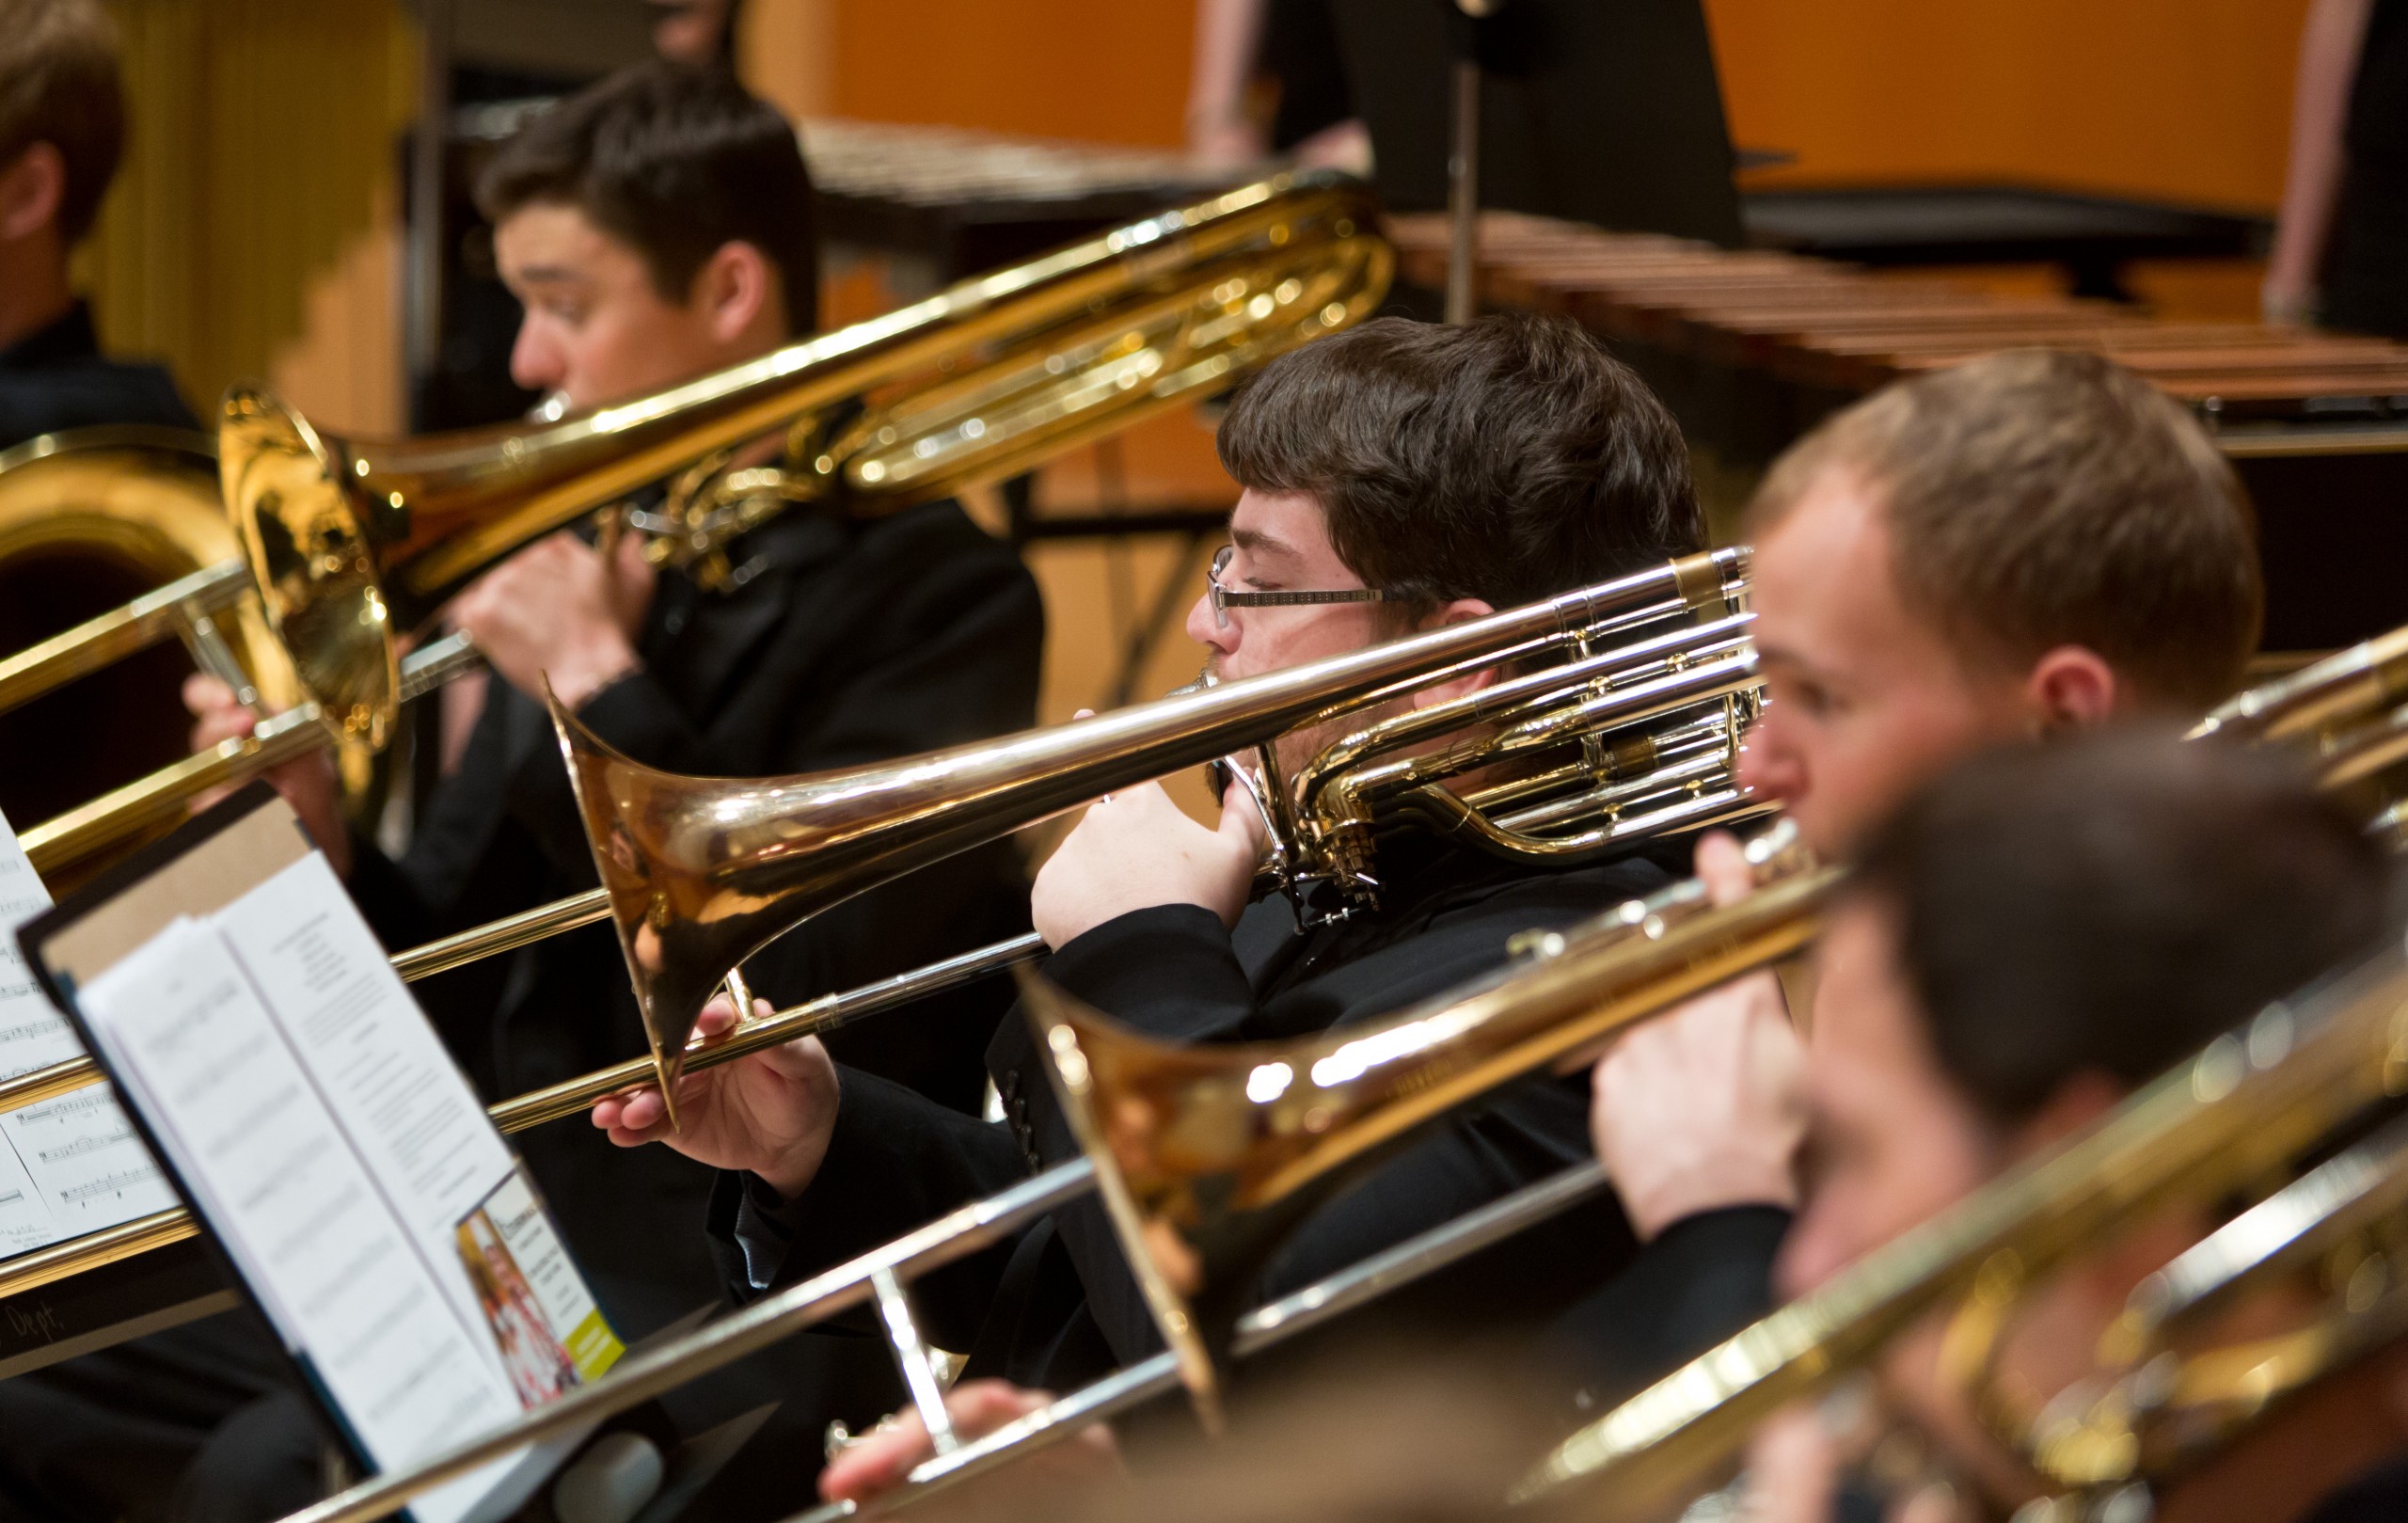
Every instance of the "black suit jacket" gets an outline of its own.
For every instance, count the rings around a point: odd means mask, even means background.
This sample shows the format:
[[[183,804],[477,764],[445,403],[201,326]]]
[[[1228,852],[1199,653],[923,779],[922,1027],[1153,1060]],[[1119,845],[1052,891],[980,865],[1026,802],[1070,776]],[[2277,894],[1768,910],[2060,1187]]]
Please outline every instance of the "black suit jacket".
[[[608,742],[643,763],[682,772],[750,777],[869,763],[1026,727],[1033,720],[1042,639],[1042,610],[1033,579],[1009,548],[982,532],[950,501],[860,523],[798,510],[752,533],[736,553],[740,588],[727,595],[702,593],[684,578],[664,578],[640,642],[644,669],[591,698],[578,716]],[[351,888],[389,946],[403,946],[594,885],[594,871],[549,722],[539,703],[495,680],[457,771],[435,791],[405,857],[392,862],[360,842]],[[515,1138],[620,1331],[636,1336],[716,1296],[719,1279],[697,1238],[711,1173],[662,1149],[618,1150],[582,1120],[570,1118]],[[645,1053],[646,1044],[615,936],[597,925],[423,982],[416,991],[483,1092],[499,1099]],[[856,898],[795,930],[746,967],[757,992],[783,1004],[867,981],[1027,928],[1025,879],[1009,843],[996,843]],[[961,1107],[974,1106],[983,1081],[975,1059],[1009,996],[997,980],[866,1023],[834,1039],[848,1057]]]
[[[102,357],[88,308],[79,301],[62,317],[0,351],[0,451],[47,433],[108,424],[147,424],[184,428],[198,426],[166,369],[155,365],[118,362]]]
[[[1663,870],[1642,859],[1565,872],[1533,873],[1426,845],[1410,864],[1387,857],[1388,904],[1380,912],[1298,935],[1284,900],[1268,900],[1248,910],[1232,934],[1197,906],[1160,907],[1121,916],[1061,947],[1044,972],[1072,994],[1155,1037],[1192,1041],[1291,1038],[1369,1021],[1465,982],[1504,961],[1508,938],[1532,927],[1560,928],[1663,883]],[[794,1281],[1075,1153],[1024,1023],[1007,1019],[988,1056],[1008,1116],[1001,1126],[939,1111],[887,1083],[848,1071],[831,1150],[811,1186],[790,1204],[752,1178],[724,1176],[712,1206],[712,1231],[738,1298]],[[935,1342],[971,1354],[970,1371],[1062,1390],[1145,1355],[1160,1343],[1100,1210],[1084,1201],[1054,1214],[1007,1244],[921,1280],[914,1296]],[[1586,1076],[1526,1078],[1432,1129],[1308,1217],[1260,1274],[1250,1299],[1279,1295],[1588,1157]],[[1506,1242],[1351,1318],[1346,1337],[1459,1338],[1532,1323],[1560,1309],[1633,1250],[1626,1224],[1611,1202],[1599,1202]]]

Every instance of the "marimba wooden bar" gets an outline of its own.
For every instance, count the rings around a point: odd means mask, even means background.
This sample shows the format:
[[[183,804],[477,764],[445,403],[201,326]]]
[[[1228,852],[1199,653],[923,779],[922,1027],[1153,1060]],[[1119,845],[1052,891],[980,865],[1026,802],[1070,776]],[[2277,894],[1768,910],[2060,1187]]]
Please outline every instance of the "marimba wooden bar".
[[[2008,348],[2045,346],[2106,354],[2195,409],[2232,460],[2257,500],[2269,592],[2268,647],[2301,650],[2338,645],[2407,621],[2408,617],[2408,346],[2374,339],[2252,324],[2159,321],[2129,307],[2067,297],[1998,295],[1945,280],[1878,276],[1841,263],[1774,251],[1734,251],[1656,235],[1628,234],[1495,212],[1481,219],[1478,290],[1485,306],[1565,313],[1607,341],[1665,395],[1697,443],[1729,465],[1757,468],[1821,416],[1886,383]],[[1443,286],[1448,242],[1443,217],[1391,218],[1402,280],[1434,289]]]

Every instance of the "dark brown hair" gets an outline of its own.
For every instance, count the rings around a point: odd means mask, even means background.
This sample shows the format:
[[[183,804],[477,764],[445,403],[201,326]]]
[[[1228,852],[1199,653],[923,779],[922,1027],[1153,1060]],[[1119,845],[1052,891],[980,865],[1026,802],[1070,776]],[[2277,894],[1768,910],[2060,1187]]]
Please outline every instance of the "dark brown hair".
[[[71,246],[89,230],[121,157],[125,115],[118,65],[116,28],[97,0],[0,0],[0,168],[8,167],[35,144],[48,142],[57,151],[65,170],[58,222],[63,240]]]
[[[1423,607],[1475,596],[1501,609],[1645,567],[1703,547],[1705,531],[1678,425],[1644,384],[1568,320],[1503,314],[1457,327],[1383,318],[1295,350],[1268,365],[1239,392],[1218,432],[1218,453],[1230,475],[1247,489],[1311,494],[1324,511],[1334,548],[1365,583]]]
[[[2032,1116],[2069,1079],[2092,1071],[2134,1087],[2370,944],[2386,922],[2387,859],[2345,811],[2314,789],[2289,755],[2178,739],[2152,732],[2111,731],[1975,757],[1912,799],[1865,847],[1854,888],[1896,912],[1902,958],[1941,1067],[1992,1124],[2008,1128]]]
[[[685,303],[702,264],[730,241],[756,247],[778,270],[791,331],[807,333],[816,325],[817,272],[813,188],[792,128],[770,105],[751,95],[724,70],[653,60],[624,70],[539,115],[499,151],[479,180],[476,199],[485,217],[497,224],[530,203],[567,204],[642,257],[654,288],[668,301]]]
[[[2200,427],[2178,403],[2121,367],[2097,356],[2030,349],[1991,356],[1889,388],[1826,421],[1777,462],[1751,510],[1750,531],[1761,534],[1830,472],[1853,473],[1881,502],[1892,535],[1893,570],[1902,597],[1975,660],[2027,662],[2059,643],[2093,649],[2153,704],[2196,712],[2237,687],[2260,633],[2263,597],[2251,510],[2235,473]]]

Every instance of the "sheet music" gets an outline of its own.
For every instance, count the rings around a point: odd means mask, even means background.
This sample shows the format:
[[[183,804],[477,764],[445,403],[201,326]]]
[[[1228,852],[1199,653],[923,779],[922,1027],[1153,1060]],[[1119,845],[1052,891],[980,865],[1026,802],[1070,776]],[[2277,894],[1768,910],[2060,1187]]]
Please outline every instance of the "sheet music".
[[[172,1188],[137,1138],[107,1086],[101,1084],[0,1116],[0,1259],[166,1209],[176,1203]],[[14,933],[20,925],[50,907],[51,899],[4,817],[0,818],[0,1079],[84,1055],[68,1021],[53,1007],[23,961]]]
[[[324,858],[313,852],[225,908],[214,919],[312,1079],[397,1212],[418,1233],[417,1250],[430,1261],[462,1321],[483,1327],[478,1293],[457,1255],[456,1225],[514,1171],[515,1160]],[[479,1340],[499,1372],[500,1354],[488,1338]]]
[[[386,1202],[365,1161],[331,1114],[223,933],[198,921],[184,919],[79,991],[77,1000],[229,1250],[286,1341],[302,1353],[379,1470],[404,1465],[508,1421],[520,1405],[465,1322],[451,1308],[436,1269]],[[515,1463],[505,1459],[412,1505],[420,1523],[447,1523],[479,1510],[495,1481]]]

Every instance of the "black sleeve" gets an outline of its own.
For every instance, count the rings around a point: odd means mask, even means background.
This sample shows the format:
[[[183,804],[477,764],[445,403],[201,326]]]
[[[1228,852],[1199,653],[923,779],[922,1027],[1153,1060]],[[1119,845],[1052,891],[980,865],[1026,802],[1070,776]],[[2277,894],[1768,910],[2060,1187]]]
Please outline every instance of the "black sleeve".
[[[1026,1162],[1006,1128],[963,1115],[874,1075],[840,1070],[841,1101],[827,1156],[805,1192],[785,1203],[749,1175],[722,1174],[716,1184],[707,1219],[714,1250],[730,1295],[741,1304],[768,1290],[782,1289],[891,1241],[960,1205],[998,1193],[1027,1177]],[[913,1301],[931,1335],[943,1347],[969,1348],[1001,1271],[1007,1246],[976,1255],[912,1282]]]
[[[1719,1209],[1678,1220],[1640,1249],[1628,1267],[1571,1308],[1545,1333],[1542,1352],[1574,1380],[1583,1411],[1596,1412],[1625,1398],[1769,1312],[1774,1305],[1772,1272],[1775,1256],[1792,1217],[1787,1210],[1767,1204]]]
[[[1156,906],[1120,915],[1069,941],[1047,960],[1044,976],[1073,996],[1117,1020],[1160,1039],[1186,1041],[1230,1039],[1241,1035],[1258,1008],[1255,994],[1218,916],[1199,905]]]
[[[1435,912],[1384,947],[1289,985],[1268,1001],[1258,1002],[1215,916],[1195,906],[1133,912],[1067,944],[1044,969],[1047,976],[1104,1012],[1159,1038],[1185,1040],[1296,1035],[1378,1018],[1456,988],[1502,963],[1511,936],[1532,927],[1562,927],[1663,880],[1651,865],[1578,879],[1532,878],[1504,885]],[[1586,1075],[1520,1079],[1430,1128],[1308,1214],[1275,1255],[1247,1272],[1257,1299],[1281,1295],[1589,1158]],[[1101,1212],[1075,1209],[1061,1214],[1061,1232],[1079,1264],[1099,1324],[1124,1358],[1151,1345],[1150,1322]],[[1584,1217],[1593,1241],[1580,1261],[1588,1277],[1620,1263],[1630,1246],[1619,1211],[1608,1208]],[[1536,1288],[1543,1274],[1550,1305],[1570,1294],[1551,1266],[1507,1253],[1517,1281]],[[1008,1022],[990,1059],[998,1073],[1037,1060]],[[1045,1156],[1059,1156],[1072,1144],[1051,1103],[1041,1106],[1038,1132]]]

